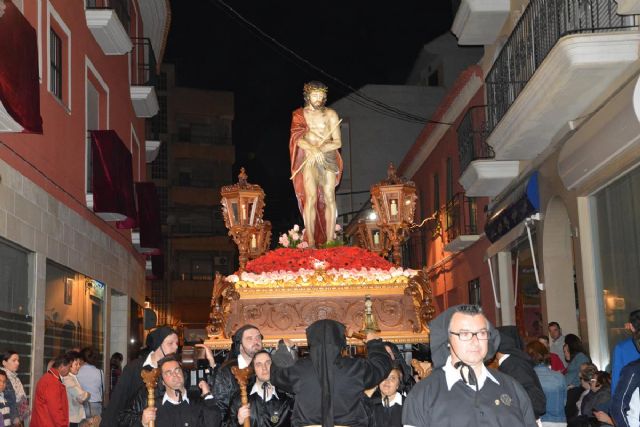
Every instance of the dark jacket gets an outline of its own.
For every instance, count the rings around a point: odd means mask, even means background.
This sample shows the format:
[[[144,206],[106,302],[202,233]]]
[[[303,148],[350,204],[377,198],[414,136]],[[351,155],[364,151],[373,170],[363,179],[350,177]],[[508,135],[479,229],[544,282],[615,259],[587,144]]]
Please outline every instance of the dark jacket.
[[[381,340],[372,340],[367,343],[367,358],[359,359],[339,357],[339,351],[328,365],[332,371],[331,408],[333,415],[333,422],[337,425],[346,425],[356,427],[366,427],[368,423],[368,414],[363,397],[363,391],[378,384],[387,376],[391,366],[391,360]],[[323,425],[323,410],[321,397],[323,393],[322,381],[314,364],[312,358],[299,359],[292,367],[278,367],[278,357],[274,355],[271,370],[271,379],[273,384],[287,392],[295,394],[295,400],[292,421],[294,427],[317,424]]]
[[[258,393],[251,394],[247,397],[250,405],[250,423],[251,427],[290,427],[294,401],[292,397],[282,390],[276,389],[277,399],[275,396],[266,403]],[[235,427],[242,427],[237,420],[237,416],[241,403],[241,395],[238,393],[233,396],[230,412],[230,424]],[[250,393],[253,386],[252,383],[248,388],[247,392]]]
[[[534,363],[528,355],[518,347],[518,342],[521,342],[516,330],[515,334],[517,338],[515,340],[512,334],[515,327],[506,326],[508,327],[498,327],[501,337],[500,345],[497,351],[510,356],[500,364],[498,370],[516,379],[523,387],[531,400],[534,413],[536,419],[540,418],[546,411],[546,398],[538,377],[534,369]]]
[[[630,403],[632,395],[640,388],[640,360],[627,364],[621,371],[619,380],[611,401],[610,412],[616,426],[623,427],[628,427],[630,424],[627,418],[627,413],[630,408]]]
[[[402,427],[402,411],[403,409],[402,405],[396,404],[388,408],[383,405],[383,401],[380,394],[369,399],[369,404],[371,408],[371,420],[369,426],[372,427]]]
[[[144,384],[140,374],[144,363],[149,353],[144,351],[140,357],[128,363],[125,367],[111,395],[110,401],[102,413],[100,427],[112,427],[117,425],[120,413],[130,407],[130,403],[137,395],[140,390],[144,388]]]
[[[197,427],[219,427],[221,423],[221,417],[213,399],[203,400],[196,394],[188,396],[190,402],[184,401],[177,406],[167,401],[163,406],[162,402],[165,392],[164,387],[158,386],[155,391],[155,406],[157,408],[155,427],[180,427],[184,426]],[[141,427],[142,412],[148,405],[148,396],[146,388],[139,390],[127,409],[119,413],[117,426],[122,427]]]
[[[231,370],[232,366],[238,366],[237,359],[232,359],[234,360],[227,361],[217,370],[213,384],[212,393],[214,397],[214,401],[220,412],[223,418],[222,423],[223,426],[231,426],[230,410],[231,402],[235,394],[239,393],[239,386]]]

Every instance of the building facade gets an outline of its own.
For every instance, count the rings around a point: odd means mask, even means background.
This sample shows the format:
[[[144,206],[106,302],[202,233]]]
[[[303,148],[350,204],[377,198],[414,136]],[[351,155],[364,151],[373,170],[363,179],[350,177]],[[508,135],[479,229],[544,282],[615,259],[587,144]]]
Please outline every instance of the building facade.
[[[150,139],[167,140],[167,144],[161,145],[158,156],[150,165],[150,176],[157,186],[161,201],[161,219],[165,245],[165,274],[163,280],[152,281],[152,305],[156,310],[162,323],[181,323],[185,328],[185,339],[189,339],[189,329],[196,336],[204,333],[204,327],[209,318],[213,279],[216,271],[226,276],[236,270],[236,249],[225,228],[220,202],[220,188],[232,182],[232,167],[235,160],[235,149],[232,143],[232,126],[234,114],[234,98],[231,92],[194,89],[177,85],[174,65],[167,64],[162,67],[158,89],[160,112],[149,124]]]
[[[454,256],[473,266],[480,279],[481,303],[498,324],[515,324],[528,339],[546,333],[547,322],[559,321],[564,333],[577,333],[588,346],[591,358],[602,370],[608,366],[613,346],[624,334],[624,324],[630,311],[639,307],[638,282],[640,271],[637,192],[640,158],[638,146],[638,79],[640,75],[638,20],[639,4],[635,1],[618,2],[606,0],[548,2],[544,0],[518,1],[496,1],[462,0],[459,4],[452,30],[461,45],[484,45],[484,55],[476,71],[478,94],[465,97],[452,91],[453,103],[464,106],[444,121],[452,123],[430,147],[423,144],[424,158],[414,167],[415,160],[406,156],[403,173],[414,178],[429,200],[435,197],[429,180],[416,174],[422,166],[446,162],[451,152],[436,152],[440,143],[457,148],[458,166],[453,156],[454,178],[461,184],[466,198],[476,200],[476,212],[480,212],[475,242]],[[452,253],[435,249],[436,257],[427,262],[428,269],[445,262]],[[451,285],[465,291],[467,275]],[[448,273],[457,278],[460,268],[452,265]],[[444,302],[442,309],[465,298]],[[484,305],[493,292],[493,304]],[[448,131],[455,135],[446,143]]]
[[[0,334],[3,349],[15,349],[21,356],[20,376],[31,391],[51,358],[74,347],[94,346],[101,356],[100,365],[105,366],[112,352],[122,352],[127,358],[129,345],[141,346],[142,334],[140,319],[145,298],[146,256],[159,250],[159,232],[148,234],[152,224],[154,191],[145,192],[146,160],[145,119],[158,111],[153,78],[156,73],[155,64],[160,62],[169,25],[170,11],[165,0],[68,2],[60,0],[38,0],[30,1],[5,1],[0,23],[3,45],[1,54],[0,135],[0,316],[4,325]]]

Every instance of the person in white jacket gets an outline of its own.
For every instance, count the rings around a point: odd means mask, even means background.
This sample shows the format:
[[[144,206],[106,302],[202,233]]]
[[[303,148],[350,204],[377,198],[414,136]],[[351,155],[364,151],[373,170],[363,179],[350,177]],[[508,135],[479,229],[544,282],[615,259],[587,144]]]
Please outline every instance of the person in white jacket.
[[[70,427],[75,427],[79,426],[80,422],[86,418],[86,414],[84,408],[84,402],[88,400],[91,394],[81,388],[76,376],[80,368],[81,356],[79,352],[72,351],[67,354],[73,361],[70,367],[69,374],[63,377],[63,382],[66,388],[69,406],[69,419]]]

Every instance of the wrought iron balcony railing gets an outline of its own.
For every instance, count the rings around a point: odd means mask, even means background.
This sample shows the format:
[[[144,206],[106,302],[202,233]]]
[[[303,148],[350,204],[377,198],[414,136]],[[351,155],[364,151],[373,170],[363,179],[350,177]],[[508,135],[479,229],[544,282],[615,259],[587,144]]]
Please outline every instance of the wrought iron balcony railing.
[[[531,0],[502,49],[485,80],[486,86],[488,109],[488,131],[492,132],[554,46],[562,37],[573,34],[596,33],[620,31],[635,27],[634,16],[624,17],[616,14],[618,6],[616,0]]]
[[[132,37],[131,39],[133,46],[131,53],[131,86],[155,86],[157,79],[157,72],[155,55],[149,38],[138,38]]]
[[[130,25],[130,0],[86,0],[86,9],[113,9],[118,17],[125,30],[129,33]]]
[[[467,197],[462,192],[454,195],[452,199],[448,201],[445,207],[444,217],[445,223],[445,232],[447,236],[447,242],[451,242],[461,235],[477,235],[477,209],[475,199]]]
[[[494,158],[495,154],[493,148],[486,142],[488,134],[486,123],[486,106],[475,106],[468,109],[457,130],[458,142],[458,149],[461,173],[463,173],[472,161],[480,159],[489,159]]]

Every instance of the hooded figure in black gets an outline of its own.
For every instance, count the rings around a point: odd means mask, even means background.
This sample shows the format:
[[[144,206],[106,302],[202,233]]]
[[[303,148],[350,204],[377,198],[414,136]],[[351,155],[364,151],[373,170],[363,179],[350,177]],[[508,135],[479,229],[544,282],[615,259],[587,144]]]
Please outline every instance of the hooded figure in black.
[[[156,362],[151,361],[150,355],[159,349],[161,354],[158,359],[176,351],[177,349],[177,333],[171,328],[167,326],[162,326],[155,329],[148,334],[146,340],[146,347],[141,352],[138,358],[128,363],[125,367],[111,395],[109,403],[101,415],[100,427],[112,427],[118,425],[118,421],[119,416],[124,410],[129,409],[140,389],[145,388],[140,374],[144,366],[153,368]],[[175,347],[164,350],[163,343],[170,335],[175,335]]]
[[[515,326],[503,326],[497,328],[500,334],[500,343],[496,357],[499,363],[499,371],[511,376],[519,382],[525,389],[531,400],[536,419],[540,418],[546,411],[546,398],[538,377],[534,369],[534,361],[522,349],[522,341]]]
[[[381,382],[387,375],[391,367],[391,360],[380,338],[367,341],[367,358],[341,357],[341,351],[346,345],[345,326],[336,321],[326,319],[314,322],[306,331],[310,354],[309,358],[300,359],[292,366],[284,367],[290,359],[290,355],[284,352],[285,364],[278,353],[274,354],[271,370],[271,380],[275,386],[295,395],[295,400],[292,421],[293,426],[321,425],[325,427],[332,427],[336,425],[345,425],[355,427],[366,427],[368,423],[368,412],[365,407],[364,390],[371,388]]]
[[[492,358],[500,343],[500,336],[498,332],[485,317],[480,307],[471,305],[459,305],[448,309],[430,322],[430,345],[433,364],[433,371],[429,376],[415,385],[403,405],[402,425],[418,427],[445,426],[537,427],[530,400],[521,385],[511,377],[486,367],[481,363],[476,367],[482,376],[477,377],[475,369],[463,360],[469,357],[468,353],[456,353],[456,348],[465,350],[463,343],[468,346],[476,345],[482,353],[486,344],[486,354],[474,353],[474,357],[482,357],[485,362]],[[480,325],[465,331],[472,334],[470,340],[462,341],[458,335],[466,330],[460,328],[456,330],[452,329],[452,318],[457,314],[462,317],[456,317],[457,326],[467,324]],[[485,335],[481,341],[480,334],[483,330]],[[459,361],[454,364],[454,354]]]
[[[413,370],[407,363],[404,357],[396,344],[389,342],[384,342],[385,347],[390,349],[393,355],[393,362],[396,368],[400,369],[403,376],[403,380],[399,387],[398,391],[404,395],[408,394],[413,386],[415,385],[415,380],[413,376]]]
[[[247,324],[238,329],[232,337],[232,345],[226,361],[215,371],[215,375],[210,377],[208,381],[212,389],[215,402],[223,416],[223,426],[234,425],[230,419],[230,406],[233,396],[239,392],[239,386],[230,369],[234,366],[238,366],[241,368],[248,366],[251,361],[245,360],[241,353],[242,343],[245,332],[252,330],[257,331],[260,338],[260,344],[258,350],[262,350],[261,336],[257,327],[253,325]],[[239,357],[243,360],[239,364]]]

